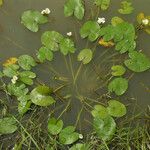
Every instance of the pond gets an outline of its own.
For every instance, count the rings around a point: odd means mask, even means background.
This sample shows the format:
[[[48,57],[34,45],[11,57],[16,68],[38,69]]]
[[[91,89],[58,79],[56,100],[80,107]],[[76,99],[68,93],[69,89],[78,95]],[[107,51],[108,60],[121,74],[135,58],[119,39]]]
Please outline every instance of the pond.
[[[4,69],[3,65],[6,60],[12,57],[17,58],[22,55],[31,55],[35,60],[37,65],[31,70],[37,75],[33,85],[28,87],[34,96],[35,100],[32,100],[31,108],[23,115],[18,115],[18,102],[16,96],[10,94],[6,87],[0,91],[1,99],[1,115],[0,119],[12,116],[15,121],[18,128],[16,132],[9,134],[0,135],[1,149],[45,149],[49,150],[58,149],[62,149],[66,150],[72,147],[74,142],[78,143],[91,143],[90,146],[81,145],[83,150],[94,149],[115,149],[113,143],[121,142],[116,147],[116,149],[123,149],[127,147],[136,149],[135,145],[131,143],[121,144],[127,141],[122,142],[117,139],[120,130],[114,131],[112,122],[115,120],[119,129],[127,129],[129,125],[134,127],[138,124],[140,126],[137,130],[143,125],[145,134],[147,133],[148,126],[150,119],[149,112],[146,110],[149,108],[150,90],[150,65],[149,61],[150,55],[149,47],[150,35],[142,30],[136,30],[139,26],[136,19],[138,14],[142,12],[147,16],[150,15],[149,7],[150,5],[150,0],[133,0],[132,5],[134,9],[132,13],[124,15],[118,12],[122,1],[121,0],[111,1],[108,10],[102,11],[94,4],[94,0],[84,0],[85,13],[84,17],[81,21],[74,16],[69,17],[65,17],[64,12],[64,5],[67,0],[59,0],[55,1],[51,0],[12,0],[14,1],[4,0],[3,4],[0,8],[0,72]],[[91,20],[97,20],[98,17],[105,18],[104,27],[111,23],[111,18],[117,16],[128,22],[126,32],[129,28],[133,29],[131,24],[133,24],[136,36],[132,39],[136,41],[136,50],[143,53],[144,55],[141,59],[146,56],[147,63],[137,60],[140,69],[142,69],[144,63],[148,66],[141,71],[133,71],[128,65],[124,65],[124,61],[129,60],[127,53],[120,54],[113,46],[100,46],[98,37],[91,41],[86,38],[81,38],[81,29],[84,23]],[[74,42],[76,50],[74,54],[70,53],[66,55],[61,54],[66,50],[54,52],[54,57],[52,61],[46,61],[42,64],[37,58],[37,54],[42,45],[41,41],[41,37],[45,31],[56,31],[62,36],[70,39]],[[123,109],[124,113],[114,120],[108,119],[104,124],[112,123],[110,130],[115,133],[114,137],[107,140],[100,135],[100,140],[96,135],[95,131],[93,131],[93,117],[91,113],[95,105],[106,106],[99,109],[103,112],[104,107],[112,105],[114,99],[122,102],[114,105]],[[29,31],[21,22],[21,17],[26,10],[36,10],[40,12],[47,7],[51,10],[50,14],[45,18],[48,18],[48,23],[39,25],[38,32]],[[39,85],[51,88],[42,90],[48,90],[47,97],[52,88],[52,96],[56,102],[48,107],[37,106],[40,104],[37,101],[38,89],[35,94],[33,89]],[[54,124],[47,129],[48,120],[53,117],[63,120],[63,128],[70,126],[74,127],[80,138],[75,139],[75,133],[66,136],[61,130],[59,135],[55,133],[54,135],[50,132],[54,132],[51,128],[56,128],[54,121],[52,121]],[[116,65],[124,66],[126,72],[118,76],[112,75],[111,67]],[[119,78],[118,82],[117,89],[121,88],[121,95],[113,90],[117,87],[111,87],[108,91],[108,85],[115,78]],[[93,57],[87,64],[82,63],[87,55],[90,52]],[[1,87],[6,86],[10,81],[10,79],[6,79],[2,76]],[[79,55],[82,49],[87,49],[91,52],[86,51],[82,54],[80,60]],[[124,77],[127,82],[128,89],[124,89],[126,86],[122,80]],[[145,135],[145,149],[149,138]],[[101,121],[102,118],[95,121],[100,125]],[[70,37],[66,34],[70,32],[73,34]],[[112,29],[118,31],[112,25]],[[102,38],[105,35],[101,32]],[[69,48],[62,44],[62,47]],[[93,30],[91,26],[88,30]],[[55,38],[55,33],[51,38]],[[68,139],[70,144],[66,144]],[[95,32],[94,36],[99,33]],[[134,134],[132,134],[131,139],[133,138]],[[33,63],[29,62],[29,66]],[[109,104],[108,100],[112,100]],[[75,147],[80,150],[82,148]],[[77,0],[76,3],[81,3]],[[39,96],[44,96],[44,94]],[[61,141],[61,136],[63,137]],[[73,142],[71,142],[72,137]],[[112,116],[117,117],[116,115]]]

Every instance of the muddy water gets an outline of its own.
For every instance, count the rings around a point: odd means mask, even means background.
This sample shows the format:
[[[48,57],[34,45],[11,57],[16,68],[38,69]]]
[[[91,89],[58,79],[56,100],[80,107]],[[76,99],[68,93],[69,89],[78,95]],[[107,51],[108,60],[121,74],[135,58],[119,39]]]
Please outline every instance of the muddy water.
[[[45,31],[50,30],[54,30],[66,35],[66,33],[72,31],[73,35],[72,39],[74,40],[78,51],[84,48],[93,48],[95,44],[91,44],[86,41],[81,39],[78,33],[79,28],[84,21],[91,18],[91,13],[97,13],[97,11],[94,6],[91,6],[91,0],[85,0],[86,10],[86,17],[83,21],[79,22],[73,17],[65,18],[63,12],[63,5],[66,0],[5,0],[3,5],[0,9],[0,61],[1,63],[6,59],[13,56],[16,57],[22,54],[29,54],[35,56],[36,51],[40,48],[41,44],[40,40],[41,34]],[[66,58],[59,53],[55,53],[55,60],[51,63],[46,63],[34,68],[38,75],[38,78],[46,84],[56,88],[63,85],[65,86],[59,94],[64,102],[64,103],[65,107],[68,103],[68,100],[65,100],[65,96],[71,97],[71,102],[69,107],[62,117],[66,124],[75,124],[77,116],[81,111],[80,121],[79,119],[78,125],[79,129],[83,130],[87,130],[90,126],[87,122],[91,117],[88,112],[90,106],[87,106],[87,104],[82,105],[80,104],[85,100],[85,96],[88,100],[87,103],[91,100],[95,99],[105,93],[106,93],[107,89],[105,88],[98,89],[105,83],[103,77],[110,72],[110,66],[118,62],[122,62],[121,60],[121,56],[119,55],[112,49],[107,50],[97,45],[93,62],[85,67],[80,65],[76,60],[76,54],[67,56]],[[122,97],[122,101],[127,104],[133,104],[136,102],[140,109],[141,110],[145,109],[150,102],[150,92],[146,89],[150,89],[150,71],[147,72],[136,74],[130,79],[129,88],[127,94]],[[40,26],[40,30],[36,33],[33,33],[27,30],[20,22],[20,17],[23,11],[30,9],[38,10],[40,11],[48,6],[51,10],[51,14],[49,16],[49,23],[44,25]],[[136,23],[136,16],[139,12],[143,12],[148,15],[150,15],[150,0],[133,0],[133,4],[135,8],[134,14],[130,15],[121,15],[116,11],[119,7],[121,0],[116,0],[118,1],[113,1],[109,10],[105,12],[102,12],[98,15],[101,17],[106,17],[106,22],[110,22],[110,19],[114,16],[119,16],[133,23]],[[145,32],[140,32],[137,42],[137,50],[143,50],[146,55],[150,56],[150,42],[150,36],[144,33]],[[72,81],[79,68],[80,71],[75,83]],[[60,109],[54,114],[58,117],[64,109]],[[100,100],[105,103],[105,95],[103,99]],[[58,106],[63,103],[63,102],[58,102]],[[92,92],[96,89],[99,90],[96,92]],[[81,110],[83,105],[85,109]],[[58,101],[62,101],[58,98],[57,96]],[[91,8],[94,10],[91,12]]]

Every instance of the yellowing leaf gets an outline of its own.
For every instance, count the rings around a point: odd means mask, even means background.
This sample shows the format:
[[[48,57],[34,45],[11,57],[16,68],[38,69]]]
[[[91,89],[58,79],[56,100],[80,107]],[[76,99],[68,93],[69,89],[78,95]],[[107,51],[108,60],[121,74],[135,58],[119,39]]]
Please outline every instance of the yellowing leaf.
[[[0,0],[0,7],[3,3],[3,0]]]
[[[3,64],[4,67],[8,67],[9,65],[16,64],[18,60],[16,57],[10,57],[10,58],[6,60]]]
[[[105,39],[101,38],[99,41],[99,43],[101,46],[108,47],[113,47],[115,45],[114,42],[110,41],[107,42],[103,40]]]

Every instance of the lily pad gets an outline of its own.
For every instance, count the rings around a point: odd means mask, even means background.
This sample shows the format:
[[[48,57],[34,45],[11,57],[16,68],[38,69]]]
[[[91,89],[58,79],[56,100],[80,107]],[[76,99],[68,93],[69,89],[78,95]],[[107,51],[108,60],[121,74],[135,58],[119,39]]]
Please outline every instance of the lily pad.
[[[98,23],[94,21],[86,21],[88,22],[84,23],[80,30],[80,34],[82,38],[84,38],[88,37],[89,40],[93,42],[94,41],[99,37],[100,27]]]
[[[126,71],[126,69],[121,65],[115,65],[111,67],[113,77],[114,76],[122,76]]]
[[[124,78],[120,77],[114,79],[109,83],[108,88],[109,92],[115,92],[115,94],[119,96],[124,94],[126,91],[128,87],[128,80]]]
[[[125,115],[126,113],[126,109],[125,105],[119,102],[120,101],[112,100],[111,100],[108,102],[109,106],[107,108],[109,114],[114,117],[121,117]]]
[[[116,16],[117,17],[113,17],[111,20],[111,24],[114,26],[115,26],[125,21],[121,18]]]
[[[35,61],[31,56],[27,55],[21,55],[18,59],[18,63],[20,67],[21,67],[25,70],[31,70],[32,68],[32,67],[36,66],[36,62]]]
[[[67,55],[70,51],[70,53],[74,53],[76,49],[74,43],[71,39],[67,38],[63,38],[65,39],[61,40],[60,45],[60,50],[63,55]]]
[[[130,53],[129,54],[130,59],[126,60],[124,61],[126,62],[124,62],[127,67],[131,70],[135,72],[142,72],[148,70],[150,67],[150,59],[148,57],[141,53],[136,51],[134,51]]]
[[[133,12],[134,8],[132,7],[132,3],[131,2],[123,1],[121,3],[121,9],[118,10],[119,13],[124,14],[131,14]]]
[[[67,0],[67,1],[64,6],[64,13],[66,17],[68,17],[74,15],[77,19],[82,20],[84,16],[84,10],[85,12],[84,7],[83,0]]]
[[[59,33],[55,31],[47,31],[43,33],[41,37],[41,41],[43,45],[47,48],[52,51],[58,51],[59,49],[59,44],[60,42],[63,38],[63,36]]]
[[[75,127],[73,126],[69,126],[65,128],[60,132],[59,137],[59,141],[60,143],[65,145],[69,145],[75,142],[79,139],[79,133],[75,132]]]
[[[102,119],[99,117],[95,117],[94,120],[93,124],[94,128],[94,129],[96,132],[98,136],[101,140],[106,141],[111,140],[114,134],[115,134],[116,128],[116,124],[113,118],[109,116],[107,117],[103,119]]]
[[[95,0],[94,2],[97,6],[101,8],[101,10],[107,10],[108,9],[110,4],[110,0]]]
[[[53,92],[52,91],[49,87],[45,86],[39,86],[37,87],[31,91],[30,96],[31,100],[35,105],[44,106],[48,106],[54,103],[55,103],[55,101],[52,96],[49,95]]]
[[[63,127],[63,121],[61,120],[57,120],[54,118],[50,118],[48,122],[48,130],[50,134],[55,135],[59,134],[61,131]]]
[[[89,49],[83,49],[83,51],[82,49],[78,55],[77,59],[79,60],[77,61],[81,61],[84,63],[82,64],[87,64],[92,60],[93,56],[93,52]]]
[[[16,121],[11,117],[5,117],[7,118],[0,119],[0,134],[8,134],[13,133],[17,130]]]
[[[42,15],[40,12],[32,10],[27,10],[29,11],[25,11],[22,15],[21,19],[21,23],[28,29],[33,32],[37,32],[39,29],[39,24],[44,24],[48,22],[48,18],[47,17]]]
[[[86,144],[79,143],[74,145],[68,150],[91,150],[89,145],[87,144]]]
[[[49,49],[48,48],[43,46],[43,47],[40,48],[37,54],[37,58],[41,61],[39,62],[44,62],[45,60],[52,61],[53,59],[53,52]]]

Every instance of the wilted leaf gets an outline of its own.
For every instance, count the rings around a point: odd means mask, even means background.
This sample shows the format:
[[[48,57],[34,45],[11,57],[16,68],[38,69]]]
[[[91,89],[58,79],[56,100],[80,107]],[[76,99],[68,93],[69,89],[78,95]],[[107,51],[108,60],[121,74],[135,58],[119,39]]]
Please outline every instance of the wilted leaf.
[[[84,9],[83,0],[67,0],[67,1],[64,6],[64,13],[66,17],[74,15],[77,19],[82,20],[84,16]]]
[[[95,0],[95,2],[94,3],[98,6],[103,10],[109,9],[108,8],[110,4],[110,0]]]
[[[8,67],[9,65],[16,64],[18,60],[16,57],[10,57],[10,58],[6,60],[3,64],[4,67]]]
[[[111,67],[113,77],[114,76],[121,76],[125,73],[126,69],[121,65],[116,65]]]
[[[148,70],[150,67],[150,59],[148,57],[141,53],[136,51],[134,51],[130,53],[129,54],[130,59],[126,60],[124,61],[126,62],[124,62],[127,67],[131,70],[135,72],[142,72]]]
[[[103,40],[105,39],[101,38],[99,41],[99,44],[105,47],[110,48],[108,47],[112,47],[116,44],[115,43],[111,41],[107,41],[107,42]]]
[[[110,100],[108,103],[109,106],[107,108],[109,114],[114,117],[121,117],[125,115],[126,113],[126,109],[125,105],[121,103],[118,101],[114,100]]]
[[[22,24],[31,31],[33,32],[37,32],[39,28],[39,26],[37,25],[47,23],[48,21],[47,17],[42,15],[40,12],[31,10],[27,10],[29,11],[26,11],[22,14],[21,21]]]
[[[77,57],[78,61],[82,61],[83,64],[87,64],[92,60],[93,56],[93,52],[89,49],[83,49],[83,51],[82,49],[78,55],[78,59]]]
[[[50,118],[48,122],[48,130],[50,134],[55,135],[59,134],[61,131],[63,127],[63,121],[61,120],[57,120],[54,118]]]
[[[110,92],[115,92],[115,94],[119,96],[125,93],[128,87],[128,80],[124,79],[126,78],[118,77],[120,78],[116,78],[111,81],[108,86],[109,93]]]

